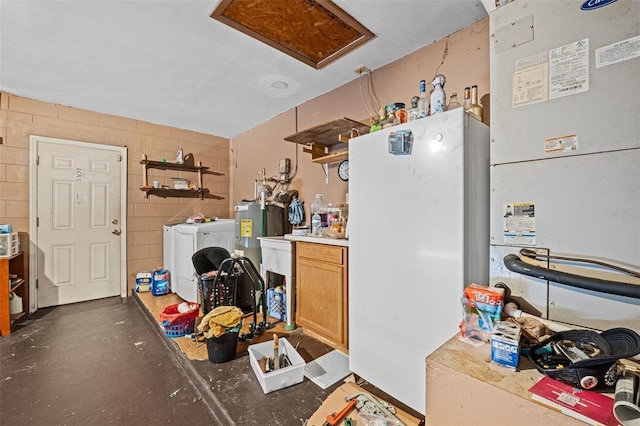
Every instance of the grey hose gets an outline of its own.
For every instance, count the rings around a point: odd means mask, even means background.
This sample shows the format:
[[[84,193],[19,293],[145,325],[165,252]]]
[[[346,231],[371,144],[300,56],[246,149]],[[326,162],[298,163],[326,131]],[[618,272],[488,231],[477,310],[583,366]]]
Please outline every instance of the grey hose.
[[[509,254],[504,257],[504,264],[510,271],[538,278],[543,279],[578,288],[610,294],[640,299],[640,286],[628,283],[618,282],[583,276],[566,272],[556,271],[546,268],[528,264],[524,262],[517,255]]]

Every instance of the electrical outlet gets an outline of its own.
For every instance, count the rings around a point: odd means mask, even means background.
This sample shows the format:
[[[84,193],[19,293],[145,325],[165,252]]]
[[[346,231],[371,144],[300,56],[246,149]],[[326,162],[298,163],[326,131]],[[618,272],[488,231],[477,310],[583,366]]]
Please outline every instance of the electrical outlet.
[[[365,66],[360,66],[354,69],[354,71],[355,73],[360,74],[365,73],[371,71]]]

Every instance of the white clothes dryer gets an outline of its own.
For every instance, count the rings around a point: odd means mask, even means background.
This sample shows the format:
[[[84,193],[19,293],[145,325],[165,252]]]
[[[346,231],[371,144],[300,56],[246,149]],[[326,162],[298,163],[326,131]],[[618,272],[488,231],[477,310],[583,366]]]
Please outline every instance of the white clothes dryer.
[[[173,227],[173,258],[172,291],[186,301],[196,303],[198,302],[198,282],[192,262],[192,255],[197,251],[203,248],[217,246],[226,248],[229,252],[233,254],[235,225],[235,219],[219,219],[212,222],[187,224],[187,223],[179,224]]]

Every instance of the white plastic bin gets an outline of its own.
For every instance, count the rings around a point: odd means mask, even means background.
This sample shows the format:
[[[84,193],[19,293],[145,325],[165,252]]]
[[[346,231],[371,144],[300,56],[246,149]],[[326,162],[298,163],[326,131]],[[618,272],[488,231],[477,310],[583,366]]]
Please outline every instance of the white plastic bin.
[[[251,366],[265,394],[303,382],[304,375],[305,361],[297,352],[293,346],[288,342],[286,338],[279,337],[279,354],[286,353],[292,365],[282,368],[267,373],[263,373],[257,361],[265,356],[269,357],[273,357],[274,353],[272,340],[248,346],[248,349]]]

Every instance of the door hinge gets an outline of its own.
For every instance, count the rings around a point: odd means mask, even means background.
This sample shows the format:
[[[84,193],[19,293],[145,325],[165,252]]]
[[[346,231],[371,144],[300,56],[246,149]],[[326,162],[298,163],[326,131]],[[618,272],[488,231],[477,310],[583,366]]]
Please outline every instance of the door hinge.
[[[117,155],[117,160],[118,162],[122,162],[122,157],[121,155]]]
[[[36,227],[39,227],[39,217],[37,217],[36,220]]]
[[[35,281],[35,287],[38,288],[39,288],[39,281],[37,278]]]
[[[36,155],[36,157],[35,161],[36,165],[39,165],[39,155]]]

